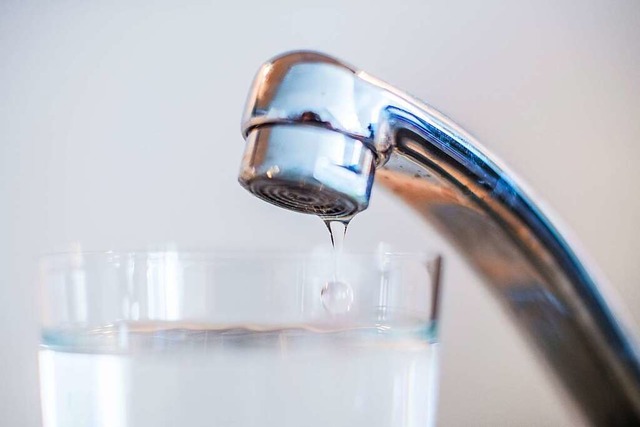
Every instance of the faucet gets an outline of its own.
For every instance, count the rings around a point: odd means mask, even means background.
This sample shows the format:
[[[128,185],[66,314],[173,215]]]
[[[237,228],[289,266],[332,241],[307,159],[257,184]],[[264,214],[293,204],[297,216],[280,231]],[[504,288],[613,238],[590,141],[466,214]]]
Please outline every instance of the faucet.
[[[275,205],[298,212],[318,215],[324,219],[346,221],[368,206],[373,182],[383,185],[439,229],[479,273],[544,359],[589,421],[595,425],[640,425],[640,358],[633,340],[604,298],[602,287],[568,242],[509,170],[469,135],[438,111],[385,83],[330,56],[310,51],[294,51],[274,58],[260,67],[249,95],[242,123],[242,133],[247,142],[239,176],[240,184],[256,196]]]

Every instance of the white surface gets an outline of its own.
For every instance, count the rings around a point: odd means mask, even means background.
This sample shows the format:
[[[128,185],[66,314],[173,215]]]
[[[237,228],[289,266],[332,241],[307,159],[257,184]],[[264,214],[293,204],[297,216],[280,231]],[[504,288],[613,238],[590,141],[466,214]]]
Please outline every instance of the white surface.
[[[633,1],[343,2],[335,0],[306,5],[301,2],[235,2],[225,7],[199,2],[34,2],[4,1],[0,5],[0,332],[4,345],[0,357],[0,424],[30,427],[38,425],[36,293],[34,255],[80,242],[85,249],[140,248],[172,241],[183,247],[245,248],[256,247],[302,248],[327,242],[326,232],[318,220],[273,208],[244,192],[235,181],[243,145],[239,132],[239,120],[248,86],[260,62],[287,49],[310,48],[330,52],[426,100],[459,122],[526,179],[573,230],[613,284],[632,313],[640,321],[640,266],[639,197],[640,118],[640,3]],[[442,425],[571,425],[575,424],[503,316],[459,259],[450,256],[447,263],[440,421]],[[443,245],[426,226],[419,241],[409,226],[418,220],[377,191],[371,208],[352,223],[348,245],[371,247],[382,237],[404,250]],[[395,231],[383,227],[389,216],[400,216],[408,228]]]

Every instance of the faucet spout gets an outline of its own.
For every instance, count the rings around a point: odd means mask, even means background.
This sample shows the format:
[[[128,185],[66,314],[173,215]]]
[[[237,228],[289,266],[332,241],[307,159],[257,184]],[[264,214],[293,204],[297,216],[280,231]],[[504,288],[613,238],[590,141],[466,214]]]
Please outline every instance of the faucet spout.
[[[480,273],[499,300],[509,309],[520,328],[544,357],[589,420],[595,425],[640,425],[640,359],[634,342],[604,298],[602,284],[597,282],[572,247],[514,176],[474,139],[435,109],[360,71],[326,55],[313,52],[294,52],[272,59],[260,68],[250,93],[241,129],[247,142],[239,179],[243,186],[262,199],[285,208],[328,218],[347,218],[367,208],[373,182],[383,185],[441,230]]]

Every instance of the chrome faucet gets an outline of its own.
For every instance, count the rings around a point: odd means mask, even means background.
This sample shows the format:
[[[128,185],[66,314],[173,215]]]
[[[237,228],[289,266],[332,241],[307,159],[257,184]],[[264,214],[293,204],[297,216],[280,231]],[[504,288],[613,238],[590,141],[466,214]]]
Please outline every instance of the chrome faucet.
[[[477,142],[438,111],[386,84],[331,57],[315,52],[299,51],[276,57],[261,67],[252,86],[242,124],[242,131],[247,143],[239,178],[240,183],[257,197],[284,208],[331,219],[347,219],[367,208],[374,180],[389,189],[441,230],[484,277],[495,295],[506,305],[522,330],[536,346],[589,420],[595,425],[640,425],[640,360],[635,345],[605,300],[593,276],[565,239],[508,170]]]

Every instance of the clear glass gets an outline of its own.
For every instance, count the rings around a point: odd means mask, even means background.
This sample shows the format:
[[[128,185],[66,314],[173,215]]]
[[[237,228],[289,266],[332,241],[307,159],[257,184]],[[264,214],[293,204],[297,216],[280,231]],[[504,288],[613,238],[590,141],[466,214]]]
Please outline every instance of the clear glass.
[[[337,258],[324,254],[232,254],[158,252],[150,253],[83,253],[50,256],[43,259],[41,273],[42,307],[42,336],[40,370],[44,427],[275,426],[281,427],[430,426],[435,418],[437,329],[440,258],[423,254],[343,254]]]

